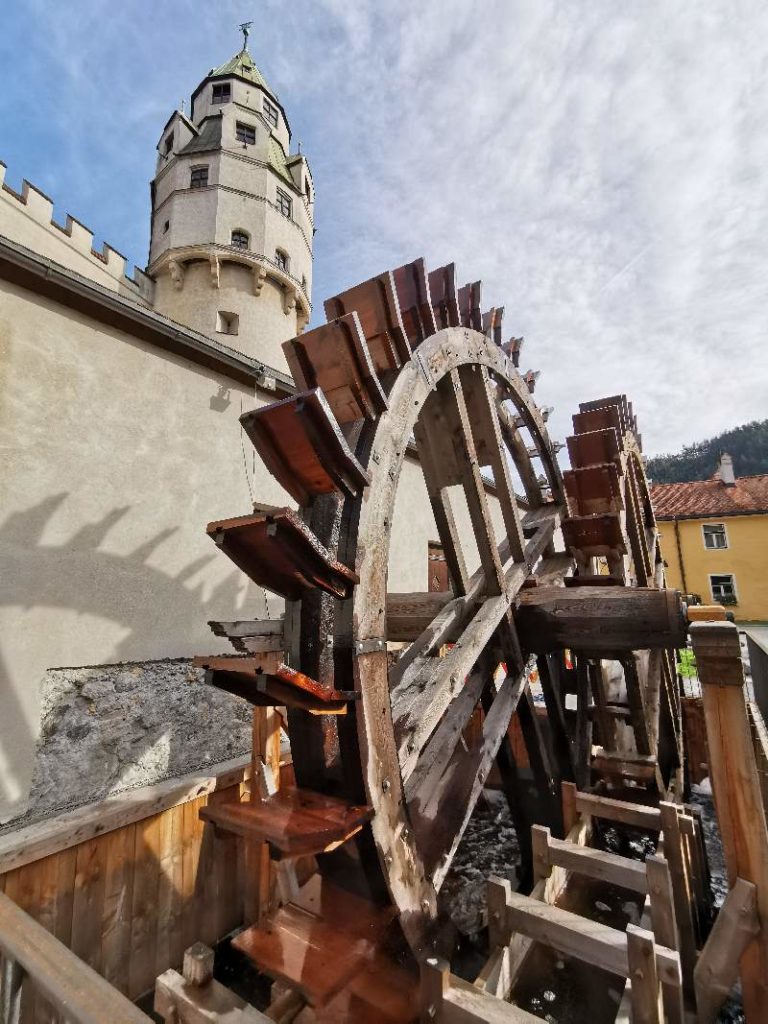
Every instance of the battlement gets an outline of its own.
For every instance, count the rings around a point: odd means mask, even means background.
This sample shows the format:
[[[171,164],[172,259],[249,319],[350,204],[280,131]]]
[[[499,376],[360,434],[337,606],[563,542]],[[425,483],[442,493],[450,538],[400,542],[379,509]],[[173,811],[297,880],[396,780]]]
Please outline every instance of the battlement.
[[[145,305],[152,305],[154,280],[138,267],[134,267],[132,276],[127,276],[127,258],[105,241],[100,251],[94,247],[94,232],[68,213],[63,225],[54,219],[54,201],[25,178],[20,193],[5,182],[6,165],[0,160],[0,233],[34,251],[68,268]]]

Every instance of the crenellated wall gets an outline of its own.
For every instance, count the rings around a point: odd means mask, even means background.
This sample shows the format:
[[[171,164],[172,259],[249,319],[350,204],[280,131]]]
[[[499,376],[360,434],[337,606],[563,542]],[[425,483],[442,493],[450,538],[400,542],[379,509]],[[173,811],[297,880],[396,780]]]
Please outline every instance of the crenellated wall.
[[[20,194],[5,183],[6,165],[0,161],[0,234],[17,243],[121,295],[149,307],[152,303],[154,282],[136,266],[131,278],[126,275],[127,265],[126,259],[121,253],[105,242],[100,253],[93,246],[94,233],[68,213],[63,226],[53,219],[54,203],[48,196],[24,178]]]

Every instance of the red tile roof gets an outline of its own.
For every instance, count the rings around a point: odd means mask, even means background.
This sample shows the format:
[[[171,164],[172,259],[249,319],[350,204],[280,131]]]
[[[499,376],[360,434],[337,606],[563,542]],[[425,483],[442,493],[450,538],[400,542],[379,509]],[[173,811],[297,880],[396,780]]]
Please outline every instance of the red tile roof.
[[[658,519],[692,518],[698,517],[739,515],[754,513],[768,513],[768,474],[738,477],[734,485],[726,486],[717,478],[701,481],[652,485],[650,489],[653,505]]]

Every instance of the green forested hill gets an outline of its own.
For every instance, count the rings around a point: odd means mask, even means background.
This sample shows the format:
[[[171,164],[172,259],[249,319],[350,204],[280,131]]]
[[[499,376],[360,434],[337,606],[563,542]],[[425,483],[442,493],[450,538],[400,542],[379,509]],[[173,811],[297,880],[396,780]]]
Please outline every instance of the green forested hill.
[[[716,470],[720,453],[726,451],[733,457],[735,474],[741,476],[768,473],[768,420],[751,422],[723,433],[713,438],[684,447],[679,454],[663,455],[648,459],[646,470],[648,476],[655,483],[668,483],[709,479]]]

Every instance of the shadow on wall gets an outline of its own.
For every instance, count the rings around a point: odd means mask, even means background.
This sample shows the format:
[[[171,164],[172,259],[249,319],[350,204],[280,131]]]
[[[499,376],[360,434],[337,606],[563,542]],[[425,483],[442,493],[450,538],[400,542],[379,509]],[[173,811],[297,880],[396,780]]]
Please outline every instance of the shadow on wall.
[[[195,559],[172,576],[151,562],[160,544],[178,531],[174,527],[162,530],[125,555],[101,549],[109,533],[131,508],[115,508],[58,546],[41,542],[46,528],[69,495],[62,492],[7,518],[0,526],[0,605],[5,622],[0,655],[1,718],[0,723],[0,821],[24,813],[30,774],[33,780],[26,821],[57,808],[88,802],[132,786],[146,784],[246,752],[250,745],[250,705],[204,685],[201,674],[184,657],[151,662],[140,660],[149,652],[187,653],[192,648],[207,654],[222,643],[212,637],[211,647],[197,640],[205,632],[205,621],[222,611],[229,618],[242,600],[243,576],[235,570],[214,584],[198,575],[217,559],[217,552]],[[98,668],[50,668],[72,660]],[[184,623],[189,623],[189,640],[178,639]],[[252,609],[253,615],[265,615],[264,607]]]

